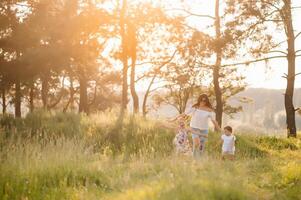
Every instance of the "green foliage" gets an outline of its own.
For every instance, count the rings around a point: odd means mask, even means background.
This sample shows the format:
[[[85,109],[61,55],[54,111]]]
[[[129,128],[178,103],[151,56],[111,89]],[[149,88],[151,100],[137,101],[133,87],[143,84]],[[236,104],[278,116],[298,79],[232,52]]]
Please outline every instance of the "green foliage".
[[[259,137],[256,142],[262,146],[268,149],[279,150],[286,150],[284,149],[296,150],[298,149],[298,145],[297,145],[295,140],[293,139],[286,138],[268,137]]]
[[[14,126],[16,125],[14,116],[10,114],[3,114],[5,115],[1,115],[0,118],[0,123],[2,128],[6,129],[10,129]]]
[[[77,114],[71,113],[54,113],[41,110],[28,114],[24,120],[24,126],[28,128],[30,127],[31,129],[31,133],[34,134],[46,134],[44,137],[55,135],[56,136],[73,137],[82,134],[81,129],[81,116]]]
[[[121,124],[111,115],[115,115],[115,113],[108,113],[101,115],[96,115],[91,118],[100,118],[95,120],[83,115],[72,113],[51,112],[43,110],[37,110],[36,112],[30,113],[23,119],[15,119],[9,116],[5,116],[0,119],[3,128],[8,127],[7,134],[9,136],[21,135],[26,138],[38,138],[41,140],[56,140],[60,138],[78,138],[83,140],[87,146],[91,147],[96,152],[108,153],[116,155],[119,154],[124,154],[128,156],[135,155],[144,155],[153,156],[157,155],[164,156],[169,155],[172,151],[173,147],[171,142],[174,136],[173,132],[157,126],[155,122],[149,122],[144,119],[139,117],[133,118],[129,118]]]
[[[29,114],[23,119],[16,119],[10,115],[6,115],[0,118],[1,126],[7,130],[7,135],[12,135],[16,133],[21,134],[26,137],[33,137],[35,136],[46,139],[49,139],[49,137],[74,137],[78,136],[82,134],[81,125],[81,116],[77,114],[73,113],[63,113],[49,112],[41,109]]]
[[[107,153],[115,155],[119,154],[123,154],[127,157],[134,155],[137,156],[139,155],[144,156],[166,156],[170,154],[173,148],[171,142],[174,136],[174,134],[170,131],[159,127],[153,122],[148,122],[141,118],[137,117],[135,118],[130,118],[129,120],[125,120],[123,124],[115,123],[111,123],[110,127],[105,126],[93,125],[91,130],[89,130],[91,134],[87,139],[88,143],[94,147],[94,151],[99,151],[103,153]]]
[[[281,168],[277,174],[278,178],[279,176],[281,178],[277,180],[276,188],[277,187],[283,191],[281,193],[277,193],[275,194],[275,198],[280,199],[301,199],[300,189],[301,185],[301,167],[300,162],[290,162],[285,166]]]

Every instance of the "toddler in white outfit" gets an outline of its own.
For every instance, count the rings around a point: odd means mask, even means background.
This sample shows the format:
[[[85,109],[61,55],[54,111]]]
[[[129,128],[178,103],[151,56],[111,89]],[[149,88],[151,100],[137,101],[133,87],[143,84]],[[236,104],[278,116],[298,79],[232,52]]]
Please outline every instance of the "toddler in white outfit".
[[[224,129],[224,131],[221,137],[222,143],[222,159],[230,158],[228,159],[232,160],[234,159],[235,151],[235,144],[236,138],[232,133],[232,127],[228,126],[227,125]]]

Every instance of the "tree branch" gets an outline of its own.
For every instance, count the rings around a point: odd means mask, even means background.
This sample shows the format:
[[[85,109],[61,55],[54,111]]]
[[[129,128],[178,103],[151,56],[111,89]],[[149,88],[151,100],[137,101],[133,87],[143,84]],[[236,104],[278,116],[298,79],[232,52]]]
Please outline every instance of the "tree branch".
[[[300,32],[296,34],[295,39],[296,40],[301,34],[301,30]]]
[[[196,64],[201,65],[200,67],[204,67],[211,68],[211,69],[215,66],[213,65],[212,65],[205,63],[197,61],[196,60]]]
[[[295,52],[296,55],[298,53],[301,52],[301,49],[296,51]]]
[[[282,77],[286,79],[290,79],[299,75],[301,75],[301,71],[300,73],[298,73],[292,76],[287,76],[289,75],[285,73]]]
[[[274,50],[276,51],[270,51],[267,53],[281,53],[285,55],[287,55],[287,52],[282,51],[278,50]]]
[[[263,61],[268,60],[280,58],[286,58],[286,56],[273,56],[271,57],[262,58],[254,60],[253,60],[242,62],[235,63],[222,65],[222,67],[230,66],[243,65],[249,65],[249,64]]]
[[[291,9],[301,9],[301,6],[293,6],[295,7],[291,7]]]
[[[189,11],[182,8],[174,8],[170,9],[164,10],[168,12],[169,11],[180,11],[185,13],[189,15],[185,17],[193,16],[197,17],[208,18],[214,20],[215,20],[215,17],[214,17],[210,15],[205,15],[193,13]]]
[[[178,50],[177,48],[169,59],[163,62],[161,62],[161,65],[160,65],[152,71],[156,72],[155,73],[167,64],[171,62],[175,56],[178,51]],[[137,78],[135,82],[137,82],[142,79],[148,76],[146,75],[148,74],[144,74],[144,75],[138,78]],[[150,63],[149,61],[148,63]],[[156,63],[158,63],[157,61]]]
[[[159,89],[164,88],[166,87],[164,86],[159,86],[157,87],[150,90],[149,89],[149,93],[151,93]]]
[[[51,104],[47,106],[49,108],[47,109],[52,109],[53,108],[57,105],[59,104],[63,97],[64,96],[63,93],[57,98],[57,100]]]
[[[276,6],[272,3],[268,1],[263,1],[261,2],[271,6],[272,7],[273,7],[280,12],[281,12],[281,8],[280,8]],[[256,1],[255,2],[256,4]]]
[[[301,75],[301,71],[300,73],[295,74],[295,76]]]

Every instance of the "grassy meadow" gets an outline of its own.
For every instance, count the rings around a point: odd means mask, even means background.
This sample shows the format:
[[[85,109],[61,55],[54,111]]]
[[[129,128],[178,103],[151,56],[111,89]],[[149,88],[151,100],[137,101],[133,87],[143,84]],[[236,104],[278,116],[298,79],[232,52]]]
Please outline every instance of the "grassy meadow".
[[[88,116],[71,113],[60,113],[37,111],[22,119],[14,119],[10,116],[2,116],[0,121],[1,125],[0,144],[0,199],[6,200],[53,199],[105,199],[136,200],[160,199],[164,200],[211,199],[277,199],[301,199],[301,138],[293,139],[247,135],[237,133],[237,156],[235,161],[222,161],[220,157],[219,134],[211,132],[206,155],[201,160],[197,161],[188,156],[176,156],[173,151],[172,140],[174,136],[174,131],[163,128],[158,121],[146,120],[140,117],[127,117],[122,124],[117,123],[117,115],[113,112],[109,112]]]

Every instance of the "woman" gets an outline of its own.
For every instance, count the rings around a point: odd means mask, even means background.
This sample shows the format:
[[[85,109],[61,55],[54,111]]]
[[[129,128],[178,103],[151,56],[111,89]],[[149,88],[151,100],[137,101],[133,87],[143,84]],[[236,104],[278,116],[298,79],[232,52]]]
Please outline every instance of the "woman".
[[[217,122],[214,118],[214,111],[207,95],[205,94],[201,94],[198,99],[196,103],[192,106],[192,108],[180,116],[184,116],[189,115],[191,116],[190,126],[192,134],[193,148],[193,155],[196,159],[197,158],[204,152],[205,148],[205,144],[208,138],[209,128],[209,118],[213,124],[214,124],[215,128],[219,129],[219,126]]]

